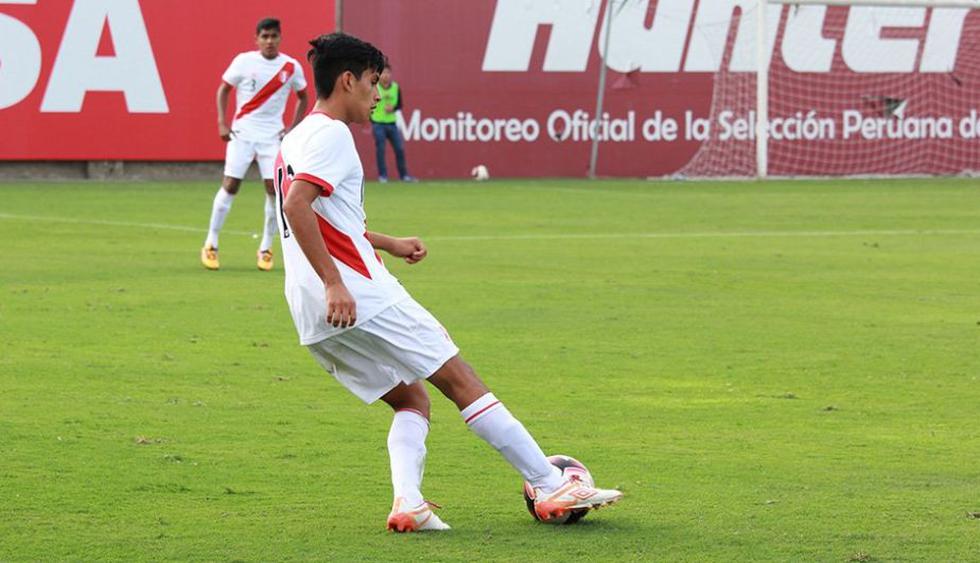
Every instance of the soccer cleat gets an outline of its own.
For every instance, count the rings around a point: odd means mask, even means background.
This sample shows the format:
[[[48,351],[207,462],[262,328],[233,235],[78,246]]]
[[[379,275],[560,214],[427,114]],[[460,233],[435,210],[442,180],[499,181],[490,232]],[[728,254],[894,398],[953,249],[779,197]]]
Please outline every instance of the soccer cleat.
[[[378,182],[383,184],[388,182],[388,178],[385,176],[379,176],[378,178]]]
[[[387,529],[398,533],[449,530],[450,526],[446,524],[436,515],[432,512],[431,507],[440,508],[439,506],[424,500],[421,505],[407,510],[402,506],[405,502],[404,497],[399,497],[394,500],[392,510],[387,519]]]
[[[201,249],[201,262],[204,267],[210,270],[219,270],[218,248],[211,246],[206,246]]]
[[[550,493],[545,493],[539,489],[535,489],[534,507],[535,513],[541,521],[546,521],[563,517],[567,512],[579,509],[597,509],[615,503],[623,497],[623,492],[616,490],[595,488],[590,486],[579,479],[572,478],[565,482],[561,487]]]
[[[273,254],[271,250],[261,250],[257,252],[257,266],[259,270],[266,271],[271,271],[273,268]]]

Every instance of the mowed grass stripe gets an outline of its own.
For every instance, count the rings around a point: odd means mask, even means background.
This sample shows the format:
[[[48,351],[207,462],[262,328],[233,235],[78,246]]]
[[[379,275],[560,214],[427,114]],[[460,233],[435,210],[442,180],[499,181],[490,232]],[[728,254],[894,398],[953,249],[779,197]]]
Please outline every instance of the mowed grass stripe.
[[[792,237],[856,237],[879,236],[936,236],[979,235],[980,230],[958,229],[926,229],[922,230],[868,230],[846,231],[769,231],[747,232],[680,232],[674,233],[652,232],[630,233],[583,233],[468,235],[441,235],[427,236],[425,240],[473,242],[482,241],[528,240],[624,239],[716,238],[765,237],[769,238]],[[159,229],[200,233],[200,227],[154,223],[138,223],[45,216],[15,215],[0,213],[0,219],[36,222],[47,222],[135,228],[140,229]],[[221,233],[239,236],[252,236],[256,233],[227,229]]]

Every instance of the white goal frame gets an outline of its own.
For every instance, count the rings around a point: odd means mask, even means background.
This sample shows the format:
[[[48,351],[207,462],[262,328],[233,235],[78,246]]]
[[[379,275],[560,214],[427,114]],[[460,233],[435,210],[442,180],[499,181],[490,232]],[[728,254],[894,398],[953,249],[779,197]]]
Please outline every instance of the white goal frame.
[[[769,4],[788,5],[866,6],[899,7],[957,8],[980,9],[980,0],[758,0],[756,12],[756,58],[757,62],[756,97],[756,155],[757,177],[762,179],[768,176],[768,115],[769,101],[768,94],[769,70],[768,65],[761,63],[767,60],[767,8]]]

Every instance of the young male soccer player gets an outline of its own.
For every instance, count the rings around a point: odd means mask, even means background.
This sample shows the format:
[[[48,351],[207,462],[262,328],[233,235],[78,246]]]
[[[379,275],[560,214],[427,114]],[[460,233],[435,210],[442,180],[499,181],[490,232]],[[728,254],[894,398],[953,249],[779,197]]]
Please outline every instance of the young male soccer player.
[[[275,171],[285,272],[285,293],[301,342],[333,377],[367,404],[381,399],[395,410],[387,442],[395,500],[386,527],[399,532],[448,529],[424,499],[420,490],[429,428],[430,400],[422,381],[426,379],[457,405],[466,424],[505,457],[534,487],[536,513],[543,519],[557,518],[570,509],[599,507],[620,500],[622,492],[589,487],[579,480],[564,481],[561,472],[550,464],[533,438],[459,356],[459,351],[438,321],[416,302],[386,269],[375,248],[413,264],[425,258],[428,250],[417,237],[400,238],[366,230],[364,208],[364,173],[348,123],[366,123],[379,99],[376,84],[385,61],[382,53],[373,46],[351,36],[338,33],[314,38],[309,55],[318,96],[313,112],[284,137]]]
[[[207,238],[201,251],[201,263],[208,269],[215,270],[219,268],[218,245],[219,234],[243,179],[253,160],[257,161],[267,192],[262,239],[257,252],[257,265],[260,270],[269,271],[273,266],[272,244],[276,233],[274,194],[272,175],[280,140],[285,132],[282,117],[290,92],[295,90],[298,100],[291,125],[295,126],[305,114],[308,103],[306,84],[301,65],[294,59],[280,52],[281,28],[279,20],[268,18],[257,23],[256,34],[257,50],[238,54],[222,76],[222,81],[217,92],[218,130],[220,138],[227,142],[223,183],[214,198]],[[231,127],[227,126],[225,116],[229,94],[233,87],[236,91],[236,112]]]

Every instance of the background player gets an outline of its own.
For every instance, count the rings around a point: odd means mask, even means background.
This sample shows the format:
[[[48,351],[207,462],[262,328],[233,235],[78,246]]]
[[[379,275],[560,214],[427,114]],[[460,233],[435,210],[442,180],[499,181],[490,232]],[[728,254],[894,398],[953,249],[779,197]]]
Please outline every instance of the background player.
[[[272,175],[280,140],[285,133],[282,117],[290,91],[295,91],[298,99],[290,128],[298,123],[305,114],[308,103],[306,84],[301,65],[294,59],[280,52],[281,28],[279,20],[267,17],[258,23],[256,29],[256,42],[258,50],[238,54],[222,76],[222,82],[217,90],[218,131],[221,138],[227,142],[223,182],[214,199],[207,238],[201,251],[201,262],[207,269],[219,269],[218,245],[219,233],[252,160],[257,161],[266,188],[265,216],[262,239],[257,252],[257,265],[260,270],[267,271],[273,268],[273,254],[271,248],[276,229],[274,194]],[[236,92],[236,112],[231,127],[227,126],[225,116],[229,94],[233,87]]]
[[[395,411],[388,438],[394,501],[386,526],[399,532],[448,529],[423,498],[421,489],[431,402],[422,381],[427,379],[457,405],[466,424],[505,457],[534,488],[536,514],[546,521],[572,509],[600,507],[621,499],[620,491],[593,488],[577,480],[565,481],[524,427],[489,390],[462,357],[446,331],[431,314],[418,304],[386,269],[375,248],[413,264],[427,257],[427,249],[418,237],[399,238],[367,230],[364,209],[364,172],[348,123],[366,123],[379,100],[376,84],[384,63],[384,55],[373,46],[347,35],[335,33],[314,39],[308,56],[313,68],[317,97],[314,111],[284,138],[275,170],[285,271],[285,295],[301,340],[318,362],[349,390],[369,404],[380,398]]]
[[[415,178],[408,174],[404,146],[404,141],[397,125],[397,113],[402,107],[402,93],[400,85],[393,80],[390,62],[386,61],[384,69],[381,73],[378,85],[380,99],[371,116],[372,130],[375,142],[377,170],[379,182],[384,183],[388,181],[388,175],[386,159],[386,143],[390,141],[396,156],[396,166],[401,180],[407,182],[416,182]]]

